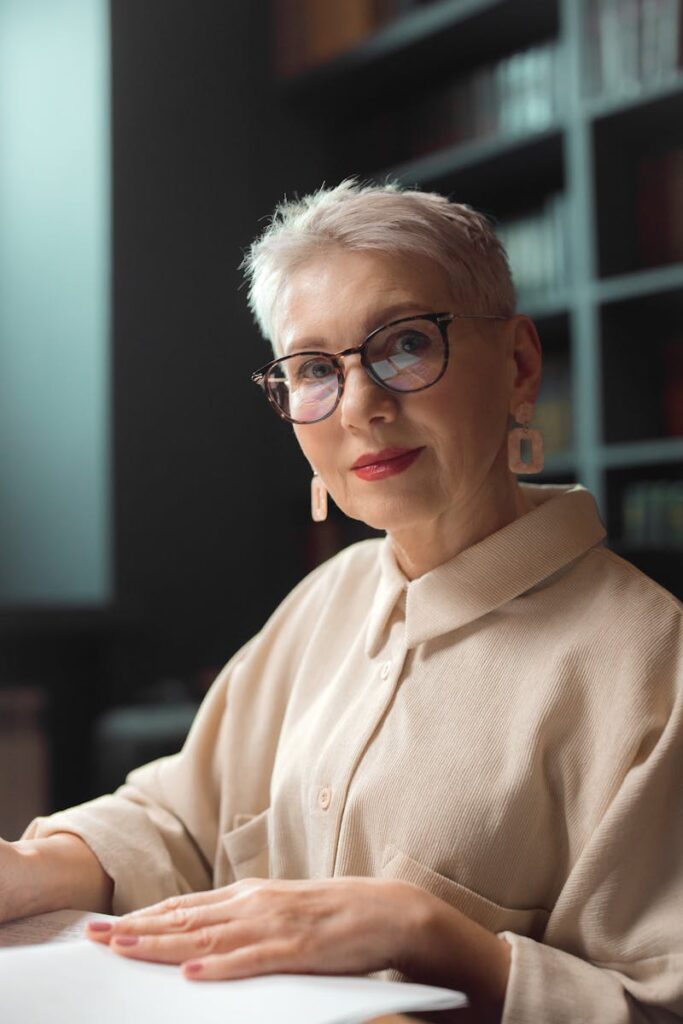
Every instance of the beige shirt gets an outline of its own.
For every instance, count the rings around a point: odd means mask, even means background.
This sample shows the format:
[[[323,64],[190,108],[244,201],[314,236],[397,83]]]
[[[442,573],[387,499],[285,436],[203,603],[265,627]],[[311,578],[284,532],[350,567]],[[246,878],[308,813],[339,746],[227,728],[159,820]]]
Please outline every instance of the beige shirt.
[[[25,835],[32,838],[64,830],[83,836],[114,880],[114,913],[126,912],[176,893],[221,886],[241,877],[321,878],[354,874],[405,879],[424,887],[512,943],[512,961],[503,1024],[666,1021],[683,1017],[683,606],[671,594],[603,546],[605,533],[592,495],[581,486],[522,484],[531,511],[411,583],[401,574],[386,537],[352,545],[316,569],[291,592],[259,632],[227,664],[208,693],[181,753],[136,769],[116,793],[31,823]]]

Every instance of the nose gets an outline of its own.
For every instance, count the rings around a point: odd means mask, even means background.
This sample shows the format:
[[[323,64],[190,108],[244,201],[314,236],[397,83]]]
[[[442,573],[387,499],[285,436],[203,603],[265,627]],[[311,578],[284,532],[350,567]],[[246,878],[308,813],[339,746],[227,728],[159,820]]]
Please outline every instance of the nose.
[[[392,421],[396,417],[398,409],[398,396],[374,382],[361,364],[359,355],[346,357],[345,370],[345,382],[340,404],[341,424],[345,427],[362,427],[375,420]]]

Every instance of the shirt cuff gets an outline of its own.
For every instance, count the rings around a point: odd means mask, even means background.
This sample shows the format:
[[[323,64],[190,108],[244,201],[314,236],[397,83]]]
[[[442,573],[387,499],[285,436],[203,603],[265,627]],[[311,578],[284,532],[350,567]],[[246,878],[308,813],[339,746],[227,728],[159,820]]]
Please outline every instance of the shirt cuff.
[[[130,811],[123,816],[117,797],[104,796],[77,807],[33,820],[22,835],[22,839],[38,839],[65,832],[77,835],[88,845],[114,884],[112,896],[112,914],[119,915],[153,904],[178,893],[178,886],[173,867],[161,844],[145,842],[144,829],[136,829],[130,818]]]
[[[617,973],[609,969],[601,968],[563,951],[512,932],[504,931],[497,935],[508,942],[512,948],[510,970],[501,1024],[537,1024],[543,1020],[555,1024],[576,1024],[580,1022],[599,1021],[603,1024],[627,1024],[632,1020],[625,990]]]

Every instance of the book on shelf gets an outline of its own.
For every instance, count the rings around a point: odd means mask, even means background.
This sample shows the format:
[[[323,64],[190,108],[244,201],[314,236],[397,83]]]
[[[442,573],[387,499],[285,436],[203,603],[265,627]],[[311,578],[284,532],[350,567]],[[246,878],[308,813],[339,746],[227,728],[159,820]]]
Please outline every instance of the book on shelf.
[[[683,481],[660,479],[647,481],[633,481],[625,486],[622,500],[623,542],[638,547],[683,548]]]
[[[306,63],[311,67],[329,60],[360,42],[376,28],[377,22],[374,0],[335,0],[335,4],[323,3],[318,0],[304,0],[305,50]]]
[[[271,53],[275,72],[278,77],[285,78],[295,75],[303,70],[304,64],[303,56],[305,43],[303,18],[301,16],[301,0],[271,0]]]
[[[554,41],[526,49],[434,87],[428,88],[398,103],[385,105],[359,113],[348,127],[346,146],[363,154],[364,163],[378,167],[407,162],[458,145],[490,138],[522,136],[543,130],[555,123],[561,110],[561,96],[558,46]]]
[[[424,153],[447,145],[484,138],[529,133],[542,130],[552,124],[560,110],[558,82],[558,48],[554,42],[522,50],[464,76],[427,95],[421,102],[414,131],[413,148],[416,153]]]
[[[275,73],[284,78],[299,74],[331,59],[360,42],[377,29],[380,23],[377,0],[335,0],[335,4],[323,3],[319,0],[271,0],[271,19],[273,30],[273,53]]]
[[[615,97],[631,95],[676,77],[683,67],[682,27],[683,23],[683,0],[584,0],[584,27],[587,59],[586,78],[590,95]]]
[[[557,97],[554,85],[554,62],[556,58],[556,45],[550,44],[528,48],[499,61],[495,67],[498,101],[498,119],[497,130],[500,134],[529,132],[545,127],[552,122],[557,110]]]
[[[534,427],[540,429],[543,435],[543,444],[546,455],[563,453],[569,451],[572,445],[572,415],[570,370],[568,356],[552,353],[543,357],[542,380],[539,395],[535,404]]]
[[[487,64],[428,93],[418,102],[414,115],[411,148],[416,155],[459,143],[498,136],[504,137],[531,133],[542,130],[553,124],[561,109],[558,67],[558,46],[553,42],[523,49],[492,64]]]
[[[271,21],[273,33],[273,57],[276,74],[281,77],[290,77],[331,60],[359,43],[371,34],[413,6],[413,0],[336,0],[333,4],[321,0],[271,0]]]
[[[676,75],[683,66],[683,3],[679,0],[641,0],[642,8],[641,37],[640,55],[641,59],[641,77],[644,82],[655,84]]]
[[[561,192],[549,196],[540,207],[512,218],[502,220],[496,227],[496,232],[506,248],[515,286],[519,294],[526,299],[533,299],[545,294],[550,294],[565,286],[568,279],[566,198]]]
[[[671,262],[683,261],[683,147],[679,146],[662,152],[649,154],[641,158],[636,169],[636,198],[635,209],[640,256],[643,266],[654,266]]]
[[[374,0],[374,6],[376,21],[378,26],[382,26],[395,20],[415,7],[422,6],[418,0]]]

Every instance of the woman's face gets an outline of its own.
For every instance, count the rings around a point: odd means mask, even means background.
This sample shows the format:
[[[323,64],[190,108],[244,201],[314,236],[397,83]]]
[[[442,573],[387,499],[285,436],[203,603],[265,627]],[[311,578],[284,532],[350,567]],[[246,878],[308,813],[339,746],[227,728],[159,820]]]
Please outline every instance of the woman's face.
[[[512,354],[515,321],[455,320],[448,327],[450,358],[445,375],[429,389],[409,394],[394,394],[374,383],[362,368],[359,355],[345,357],[346,381],[340,404],[330,417],[314,424],[293,426],[303,452],[342,512],[375,528],[396,532],[461,515],[476,516],[479,502],[490,502],[499,487],[510,488],[512,478],[507,468],[508,415],[528,393],[515,397],[519,366]],[[442,267],[428,259],[339,250],[299,267],[289,277],[279,304],[278,349],[285,355],[305,339],[305,348],[336,351],[360,344],[372,329],[399,317],[428,312],[478,312],[455,308]],[[400,472],[365,480],[352,467],[360,457],[390,448],[419,449],[419,455]]]

